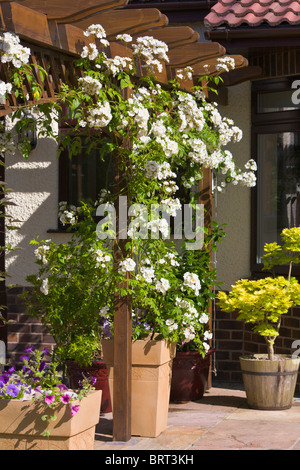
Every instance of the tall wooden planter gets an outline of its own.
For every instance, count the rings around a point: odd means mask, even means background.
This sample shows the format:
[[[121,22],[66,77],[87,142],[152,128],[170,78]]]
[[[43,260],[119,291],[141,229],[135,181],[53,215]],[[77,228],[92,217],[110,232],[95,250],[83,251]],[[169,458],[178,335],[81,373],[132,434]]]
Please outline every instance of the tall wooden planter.
[[[148,340],[137,340],[132,343],[132,393],[131,434],[146,437],[155,437],[165,430],[167,426],[172,367],[172,360],[176,353],[176,343],[169,345],[167,340]],[[102,342],[103,352],[103,359],[107,366],[108,370],[110,394],[113,398],[113,372],[114,368],[113,339],[107,339]]]
[[[267,359],[267,355],[257,355],[250,357],[245,356],[240,358],[240,362],[243,375],[243,379],[249,407],[254,409],[267,410],[282,410],[291,408],[295,389],[300,360],[300,358],[293,358],[289,356],[280,355],[278,360],[271,361]]]
[[[24,401],[18,400],[0,399],[0,450],[93,450],[94,446],[95,428],[99,421],[101,399],[102,391],[93,391],[80,402],[80,410],[72,417],[69,405],[59,405],[53,409],[38,401]],[[41,417],[46,414],[53,414],[57,417],[55,421],[43,421]],[[50,430],[50,435],[46,437],[42,435],[46,430]]]

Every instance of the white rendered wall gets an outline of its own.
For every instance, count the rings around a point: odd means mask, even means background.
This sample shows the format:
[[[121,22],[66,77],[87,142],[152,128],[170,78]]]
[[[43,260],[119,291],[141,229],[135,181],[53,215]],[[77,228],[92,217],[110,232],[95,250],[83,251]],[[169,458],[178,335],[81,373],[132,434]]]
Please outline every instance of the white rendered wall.
[[[6,230],[6,243],[9,243],[18,250],[6,254],[6,269],[9,276],[7,284],[23,286],[27,285],[26,278],[29,274],[36,272],[37,268],[33,252],[35,248],[29,242],[39,236],[39,240],[50,239],[58,242],[69,235],[47,233],[48,229],[57,229],[58,185],[58,167],[57,144],[52,138],[40,138],[37,146],[30,154],[28,160],[24,159],[18,152],[13,156],[6,156],[5,178],[8,188],[13,189],[8,198],[16,205],[7,207],[7,211],[17,219],[18,230]],[[9,119],[7,125],[9,130],[10,123]]]
[[[227,224],[225,227],[226,236],[221,243],[217,252],[217,272],[218,280],[224,283],[221,288],[228,289],[236,281],[241,278],[250,276],[250,245],[251,241],[250,237],[251,221],[250,213],[251,207],[251,190],[243,186],[237,186],[229,185],[224,193],[217,193],[214,198],[214,202],[213,219],[220,224]],[[239,167],[242,167],[251,157],[251,82],[246,82],[239,85],[228,88],[228,106],[219,106],[220,113],[224,116],[231,118],[234,122],[243,132],[243,139],[238,143],[231,144],[226,147],[231,151]]]

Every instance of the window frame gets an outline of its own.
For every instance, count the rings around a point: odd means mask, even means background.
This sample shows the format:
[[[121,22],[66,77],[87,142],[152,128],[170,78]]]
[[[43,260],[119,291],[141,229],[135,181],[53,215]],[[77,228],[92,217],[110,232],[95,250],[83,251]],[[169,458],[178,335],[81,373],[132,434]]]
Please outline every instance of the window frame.
[[[291,85],[294,80],[300,80],[299,76],[288,77],[260,80],[252,82],[251,101],[251,118],[252,122],[251,131],[251,156],[257,163],[258,159],[258,135],[287,132],[300,132],[300,104],[298,109],[286,111],[279,111],[264,113],[258,111],[258,94],[262,92],[270,93],[274,92],[290,90],[292,95],[293,90]],[[251,190],[251,239],[250,262],[251,273],[253,278],[258,278],[265,277],[268,273],[262,270],[263,264],[257,262],[257,253],[258,245],[257,234],[258,212],[258,190],[257,185]],[[288,266],[275,266],[274,271],[276,275],[288,275]],[[300,265],[293,265],[293,275],[300,280]]]
[[[68,176],[68,170],[69,152],[67,147],[60,149],[59,162],[59,168],[58,191],[59,201],[68,201],[68,189],[66,183]],[[105,133],[102,129],[90,129],[80,128],[73,131],[73,135],[81,137],[86,137],[95,135],[100,134],[109,138],[109,134]],[[62,120],[59,130],[61,135],[66,134],[72,132],[72,128],[74,128],[77,120],[72,120],[67,118],[67,119]]]

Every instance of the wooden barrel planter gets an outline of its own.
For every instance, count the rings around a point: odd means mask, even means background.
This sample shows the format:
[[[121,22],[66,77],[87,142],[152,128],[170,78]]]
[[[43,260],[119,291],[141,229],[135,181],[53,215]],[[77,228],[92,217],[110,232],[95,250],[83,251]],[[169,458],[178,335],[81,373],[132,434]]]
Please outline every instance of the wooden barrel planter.
[[[67,375],[69,382],[70,388],[74,389],[78,389],[78,382],[83,379],[83,375],[87,377],[96,377],[95,390],[102,390],[101,411],[103,413],[110,413],[112,409],[109,387],[108,378],[108,371],[106,365],[103,360],[94,360],[91,366],[82,367],[77,363],[73,361],[66,361],[67,371]]]
[[[170,401],[176,403],[184,403],[201,399],[207,387],[208,381],[210,363],[211,353],[214,351],[210,351],[204,358],[196,351],[189,351],[187,352],[177,351],[175,358],[173,359],[171,388],[170,397]]]
[[[289,409],[292,405],[298,373],[300,358],[293,358],[287,355],[276,355],[277,360],[272,361],[268,360],[267,355],[256,354],[252,356],[245,356],[240,358],[240,362],[243,375],[243,380],[247,397],[247,401],[250,408],[262,410],[282,410]]]

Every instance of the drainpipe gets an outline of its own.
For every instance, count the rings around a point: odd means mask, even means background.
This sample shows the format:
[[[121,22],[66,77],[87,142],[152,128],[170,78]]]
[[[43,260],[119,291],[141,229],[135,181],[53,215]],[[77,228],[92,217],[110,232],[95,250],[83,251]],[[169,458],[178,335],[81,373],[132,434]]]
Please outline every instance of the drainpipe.
[[[205,17],[210,11],[210,10],[217,2],[217,0],[191,1],[177,2],[159,1],[155,0],[152,2],[148,1],[144,3],[137,2],[128,4],[121,9],[157,9],[161,12],[167,15],[170,23],[175,22],[185,23],[186,22],[196,22],[203,21]]]

